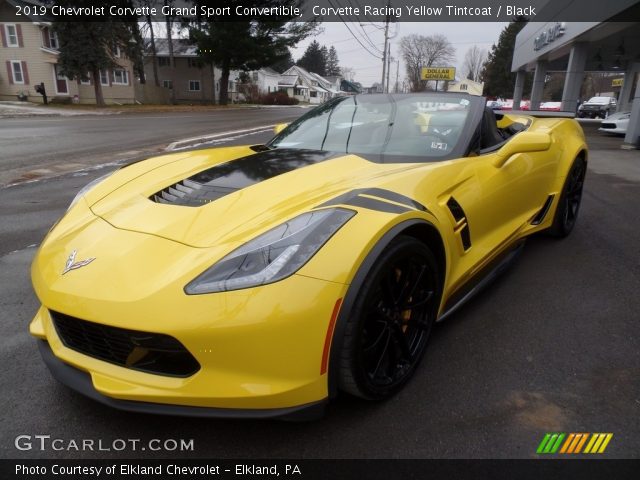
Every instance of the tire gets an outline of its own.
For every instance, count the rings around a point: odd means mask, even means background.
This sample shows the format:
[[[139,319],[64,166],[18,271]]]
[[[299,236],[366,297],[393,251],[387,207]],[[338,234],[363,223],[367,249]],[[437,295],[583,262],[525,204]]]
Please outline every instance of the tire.
[[[552,224],[548,231],[549,235],[559,238],[563,238],[569,235],[575,226],[581,202],[583,188],[586,171],[586,161],[581,157],[577,157],[573,163],[566,178]]]
[[[424,354],[431,329],[436,317],[441,296],[441,285],[436,259],[429,248],[415,238],[401,235],[394,239],[383,252],[373,265],[357,295],[351,315],[346,324],[343,344],[340,359],[339,386],[342,391],[367,400],[383,400],[390,397],[402,388],[411,377]]]

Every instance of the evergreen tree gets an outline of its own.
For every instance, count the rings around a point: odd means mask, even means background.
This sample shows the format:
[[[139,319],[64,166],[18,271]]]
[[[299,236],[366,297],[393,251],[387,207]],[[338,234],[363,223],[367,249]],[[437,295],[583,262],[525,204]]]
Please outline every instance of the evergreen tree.
[[[316,73],[322,76],[325,75],[326,69],[326,58],[321,48],[324,48],[326,53],[326,47],[321,47],[319,43],[314,39],[307,48],[301,58],[297,62],[296,64],[310,72]]]
[[[105,70],[117,67],[115,53],[118,49],[133,61],[135,72],[140,74],[143,69],[142,56],[142,41],[136,17],[132,15],[128,17],[121,17],[117,20],[106,20],[102,22],[53,22],[53,28],[58,37],[60,53],[57,64],[61,74],[69,78],[86,80],[90,77],[94,86],[97,106],[105,106],[100,77],[100,70]],[[57,0],[56,4],[68,7],[88,7],[95,3],[91,0]],[[113,4],[119,7],[133,7],[132,0],[114,0]]]
[[[285,47],[285,49],[282,53],[282,59],[270,65],[272,69],[279,73],[282,73],[287,70],[292,66],[295,65],[293,58],[289,49]]]
[[[524,27],[528,20],[524,17],[518,17],[506,27],[504,28],[499,37],[498,43],[493,45],[484,66],[481,74],[481,78],[484,83],[484,94],[490,97],[512,98],[515,85],[516,73],[511,73],[511,68],[515,44],[516,36]]]
[[[340,75],[340,69],[338,57],[337,52],[334,46],[331,46],[328,52],[328,55],[326,61],[326,75],[331,76],[335,76]]]
[[[206,62],[215,64],[221,69],[220,84],[220,104],[225,105],[228,101],[228,91],[229,75],[231,70],[254,70],[286,59],[288,47],[295,45],[314,31],[317,25],[312,22],[293,22],[297,17],[291,15],[269,16],[268,21],[262,16],[243,16],[232,22],[220,21],[214,17],[205,21],[194,20],[189,27],[190,37],[197,45],[200,51],[200,57]],[[269,9],[284,5],[291,6],[290,0],[246,0],[242,6],[249,8]],[[216,7],[230,7],[233,12],[238,0],[217,0]],[[198,7],[211,3],[206,0],[191,0]],[[300,6],[302,0],[296,0],[293,6]]]

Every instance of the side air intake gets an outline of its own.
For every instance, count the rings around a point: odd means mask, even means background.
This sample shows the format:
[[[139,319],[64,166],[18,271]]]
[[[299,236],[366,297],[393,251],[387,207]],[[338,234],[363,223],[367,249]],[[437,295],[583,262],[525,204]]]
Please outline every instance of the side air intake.
[[[464,251],[467,251],[471,246],[471,240],[470,231],[465,212],[459,203],[451,196],[446,204],[455,221],[454,232],[455,233],[460,236],[461,241]]]

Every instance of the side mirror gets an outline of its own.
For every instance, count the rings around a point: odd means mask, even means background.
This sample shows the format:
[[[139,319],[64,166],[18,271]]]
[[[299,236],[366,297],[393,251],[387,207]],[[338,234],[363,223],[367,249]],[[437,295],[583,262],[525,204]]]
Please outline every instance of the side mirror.
[[[499,168],[503,166],[512,155],[520,153],[545,151],[548,150],[551,144],[551,138],[548,133],[540,132],[529,132],[525,131],[517,134],[506,142],[507,143],[496,152],[497,156],[495,166]]]
[[[278,134],[288,126],[288,123],[280,123],[282,124],[277,124],[274,128],[274,134]]]

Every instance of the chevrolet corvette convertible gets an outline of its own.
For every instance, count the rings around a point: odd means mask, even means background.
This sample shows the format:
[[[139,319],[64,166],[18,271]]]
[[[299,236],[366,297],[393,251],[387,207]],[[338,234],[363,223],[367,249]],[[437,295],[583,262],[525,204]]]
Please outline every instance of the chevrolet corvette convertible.
[[[320,416],[327,401],[341,391],[369,400],[388,399],[409,381],[423,358],[433,324],[448,317],[512,261],[528,236],[543,232],[560,238],[569,235],[577,220],[588,154],[583,132],[575,120],[557,114],[529,112],[494,113],[481,97],[447,93],[419,93],[403,95],[369,95],[334,98],[289,124],[276,127],[276,136],[265,145],[236,146],[174,153],[127,165],[82,189],[42,243],[32,265],[32,282],[41,305],[29,328],[53,377],[83,394],[108,405],[130,411],[192,416],[305,419]]]

